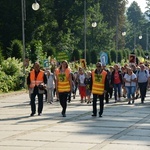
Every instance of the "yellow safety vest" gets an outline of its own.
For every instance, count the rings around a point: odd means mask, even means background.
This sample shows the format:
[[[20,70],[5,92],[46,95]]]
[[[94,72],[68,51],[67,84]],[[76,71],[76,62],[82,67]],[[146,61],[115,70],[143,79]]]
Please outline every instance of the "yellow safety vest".
[[[105,80],[107,73],[107,72],[103,70],[101,74],[96,74],[93,70],[92,75],[93,82],[92,87],[92,93],[94,94],[103,95],[104,93],[104,88]]]
[[[58,81],[57,82],[58,86],[57,84],[58,88],[58,92],[60,93],[65,92],[70,92],[71,88],[70,87],[70,80],[69,82],[70,78],[69,79],[70,75],[69,77],[70,73],[70,70],[67,68],[63,74],[62,72],[61,74],[60,69],[58,69],[55,71],[57,78]]]

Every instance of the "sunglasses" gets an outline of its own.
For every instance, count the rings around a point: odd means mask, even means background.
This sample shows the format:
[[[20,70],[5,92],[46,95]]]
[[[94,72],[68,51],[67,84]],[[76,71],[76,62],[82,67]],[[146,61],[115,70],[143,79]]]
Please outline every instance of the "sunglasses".
[[[95,66],[98,67],[102,67],[100,66]]]

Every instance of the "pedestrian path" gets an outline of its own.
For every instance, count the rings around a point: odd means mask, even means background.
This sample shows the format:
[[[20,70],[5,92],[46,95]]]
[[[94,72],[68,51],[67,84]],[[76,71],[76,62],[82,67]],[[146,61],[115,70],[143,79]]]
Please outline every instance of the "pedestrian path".
[[[61,116],[61,108],[59,102],[55,102],[52,104],[48,104],[44,101],[44,107],[42,116],[38,116],[37,114],[33,117],[29,116],[31,112],[30,110],[29,99],[28,93],[24,93],[2,97],[0,97],[0,150],[108,150],[112,149],[119,150],[150,150],[150,92],[148,92],[145,103],[141,104],[139,99],[135,101],[135,104],[128,105],[127,102],[122,102],[114,103],[114,99],[111,100],[109,104],[105,105],[104,113],[102,118],[96,117],[91,117],[92,111],[92,104],[80,103],[78,96],[76,99],[72,99],[71,103],[68,103],[67,113],[65,118]]]

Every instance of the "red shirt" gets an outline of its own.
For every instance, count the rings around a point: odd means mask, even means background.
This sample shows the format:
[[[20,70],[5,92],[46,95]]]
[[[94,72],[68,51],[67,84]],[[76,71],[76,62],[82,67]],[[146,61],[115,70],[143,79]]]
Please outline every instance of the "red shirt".
[[[118,84],[121,83],[121,82],[118,71],[115,71],[114,76],[114,84]]]

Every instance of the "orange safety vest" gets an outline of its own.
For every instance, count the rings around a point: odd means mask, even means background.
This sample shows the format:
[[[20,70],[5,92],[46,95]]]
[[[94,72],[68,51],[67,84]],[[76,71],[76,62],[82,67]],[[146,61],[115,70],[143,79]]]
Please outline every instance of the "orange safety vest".
[[[58,92],[62,93],[63,92],[70,92],[71,88],[70,89],[70,84],[69,80],[71,79],[69,79],[70,71],[67,67],[66,71],[65,69],[65,73],[61,73],[60,70],[60,69],[55,70],[55,73],[57,77],[58,82],[57,80]]]
[[[96,74],[93,70],[92,75],[93,82],[92,87],[92,93],[94,94],[103,95],[104,91],[105,77],[106,79],[107,72],[103,70],[101,74]]]
[[[44,71],[40,70],[40,72],[38,74],[37,78],[35,78],[35,70],[32,70],[30,73],[30,79],[31,83],[30,84],[30,88],[35,88],[33,87],[40,85],[38,84],[43,83],[43,81]]]

